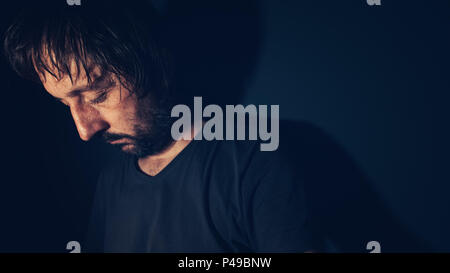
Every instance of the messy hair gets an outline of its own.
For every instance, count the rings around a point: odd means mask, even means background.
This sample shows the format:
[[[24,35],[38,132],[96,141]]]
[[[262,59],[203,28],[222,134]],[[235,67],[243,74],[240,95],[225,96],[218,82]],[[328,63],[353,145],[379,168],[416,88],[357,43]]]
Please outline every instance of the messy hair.
[[[144,97],[149,91],[162,93],[170,89],[170,64],[169,55],[162,38],[162,26],[157,13],[147,1],[139,0],[115,1],[96,0],[94,1],[82,1],[80,6],[70,6],[64,1],[32,1],[36,4],[28,4],[20,13],[4,34],[4,52],[12,67],[20,76],[37,82],[48,73],[58,79],[68,75],[72,82],[78,78],[83,69],[89,84],[93,79],[93,69],[97,66],[102,74],[115,75],[130,90]],[[76,68],[74,73],[70,66],[74,63]]]

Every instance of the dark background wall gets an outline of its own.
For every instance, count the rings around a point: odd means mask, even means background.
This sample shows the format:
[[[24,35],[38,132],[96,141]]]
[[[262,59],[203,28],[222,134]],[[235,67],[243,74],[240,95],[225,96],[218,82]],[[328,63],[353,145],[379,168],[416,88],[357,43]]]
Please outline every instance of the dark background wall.
[[[317,226],[339,249],[350,251],[365,251],[365,242],[378,239],[385,251],[450,251],[450,214],[448,162],[448,133],[449,49],[450,3],[446,1],[383,1],[381,6],[368,6],[364,0],[342,1],[271,1],[162,1],[156,1],[177,34],[174,38],[182,46],[175,50],[185,54],[179,66],[191,68],[183,83],[204,96],[207,103],[279,104],[281,117],[289,121],[281,135],[280,146],[296,147],[292,158],[312,179],[308,189]],[[100,143],[84,143],[79,139],[67,108],[58,104],[40,87],[18,78],[2,60],[0,68],[2,96],[1,119],[2,177],[0,183],[0,251],[41,251],[64,252],[67,241],[83,239],[98,170],[106,159],[114,156],[115,152]],[[1,7],[2,31],[18,7]]]
[[[310,121],[332,135],[347,151],[371,180],[372,187],[381,197],[397,218],[419,237],[426,239],[436,249],[449,251],[450,233],[449,211],[450,207],[447,150],[448,113],[449,67],[450,6],[448,1],[382,1],[382,6],[370,7],[363,1],[264,1],[265,24],[260,56],[254,77],[245,96],[245,103],[280,104],[281,116],[289,119]],[[345,181],[334,181],[343,185]]]

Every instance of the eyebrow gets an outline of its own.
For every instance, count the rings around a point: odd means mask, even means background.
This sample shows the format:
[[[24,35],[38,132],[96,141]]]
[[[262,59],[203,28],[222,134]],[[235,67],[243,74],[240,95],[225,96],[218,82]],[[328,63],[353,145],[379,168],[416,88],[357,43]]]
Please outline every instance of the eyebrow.
[[[95,90],[97,90],[101,88],[108,88],[112,86],[114,84],[113,81],[108,81],[109,77],[108,79],[104,73],[93,80],[92,83],[81,87],[78,87],[72,90],[67,93],[67,97],[71,97],[69,98],[75,97],[79,95],[84,92]],[[58,101],[62,101],[62,98],[57,97],[53,97]]]

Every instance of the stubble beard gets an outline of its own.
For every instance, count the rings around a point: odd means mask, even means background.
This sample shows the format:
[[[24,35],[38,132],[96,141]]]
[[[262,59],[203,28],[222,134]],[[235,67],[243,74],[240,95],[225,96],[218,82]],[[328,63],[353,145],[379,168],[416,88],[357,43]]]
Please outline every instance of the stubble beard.
[[[152,103],[148,96],[138,100],[136,115],[135,117],[129,121],[133,124],[133,135],[122,136],[130,139],[131,142],[123,144],[115,144],[114,146],[120,148],[123,152],[134,155],[138,158],[142,158],[160,153],[166,149],[174,141],[171,135],[171,128],[173,121],[170,115],[170,105],[167,103]],[[105,133],[104,138],[105,140],[119,138],[121,135],[117,135]]]

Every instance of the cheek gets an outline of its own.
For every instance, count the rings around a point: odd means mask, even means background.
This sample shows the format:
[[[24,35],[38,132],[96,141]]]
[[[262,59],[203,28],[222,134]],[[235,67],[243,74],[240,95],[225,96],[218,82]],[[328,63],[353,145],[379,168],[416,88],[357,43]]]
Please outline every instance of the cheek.
[[[131,130],[136,122],[137,112],[136,101],[133,96],[129,96],[123,99],[117,104],[113,107],[103,109],[102,114],[105,119],[109,122],[111,126],[111,130],[116,132],[121,131],[127,131]]]

